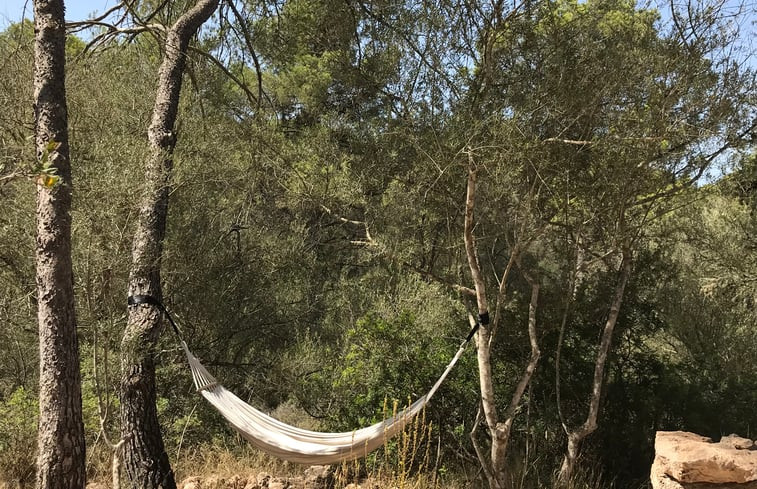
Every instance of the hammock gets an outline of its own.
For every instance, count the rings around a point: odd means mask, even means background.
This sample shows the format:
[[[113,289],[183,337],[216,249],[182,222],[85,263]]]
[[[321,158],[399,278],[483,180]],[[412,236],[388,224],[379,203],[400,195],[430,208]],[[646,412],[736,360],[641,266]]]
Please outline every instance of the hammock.
[[[423,396],[396,415],[381,422],[352,432],[332,433],[324,433],[301,429],[281,422],[250,406],[220,384],[216,380],[190,351],[183,339],[181,343],[189,363],[195,386],[204,398],[213,405],[230,424],[237,431],[255,447],[277,458],[297,463],[313,465],[323,465],[346,461],[366,456],[370,452],[383,445],[385,441],[400,432],[427,404],[463,353],[468,343],[477,329],[476,325],[431,389]]]

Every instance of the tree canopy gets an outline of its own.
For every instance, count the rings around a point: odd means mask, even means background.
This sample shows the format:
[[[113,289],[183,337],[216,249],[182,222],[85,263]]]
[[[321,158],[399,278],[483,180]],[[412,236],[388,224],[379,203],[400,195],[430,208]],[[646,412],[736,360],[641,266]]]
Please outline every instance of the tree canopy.
[[[469,230],[491,316],[491,388],[500,423],[510,423],[503,480],[486,479],[478,449],[496,444],[482,405],[477,354],[467,353],[426,411],[428,449],[437,462],[413,467],[451,484],[536,487],[550,485],[566,454],[568,435],[586,424],[598,378],[596,431],[583,441],[573,480],[632,488],[648,478],[655,430],[687,430],[717,438],[734,432],[755,439],[757,387],[756,247],[755,69],[744,26],[754,21],[754,6],[704,2],[655,8],[623,0],[492,2],[429,2],[292,0],[223,1],[189,44],[165,189],[169,198],[160,267],[162,295],[193,350],[225,385],[252,404],[303,427],[343,431],[373,422],[430,387],[468,331],[468,315],[481,313],[464,234]],[[86,31],[68,32],[66,74],[73,181],[72,254],[89,477],[108,477],[109,441],[120,439],[119,369],[134,238],[145,189],[144,165],[151,155],[148,133],[168,31],[196,2],[128,2]],[[37,426],[27,418],[38,392],[33,214],[35,181],[46,175],[32,144],[33,25],[25,21],[0,32],[0,307],[0,479],[32,481],[34,459],[28,448]],[[156,411],[169,459],[181,474],[224,449],[241,458],[251,454],[210,407],[198,401],[176,340],[167,331],[144,353],[156,364]],[[362,463],[369,468],[402,458],[399,441]],[[517,394],[536,342],[539,350],[533,371]],[[475,174],[475,203],[466,215],[470,177]],[[606,365],[596,368],[608,336]]]

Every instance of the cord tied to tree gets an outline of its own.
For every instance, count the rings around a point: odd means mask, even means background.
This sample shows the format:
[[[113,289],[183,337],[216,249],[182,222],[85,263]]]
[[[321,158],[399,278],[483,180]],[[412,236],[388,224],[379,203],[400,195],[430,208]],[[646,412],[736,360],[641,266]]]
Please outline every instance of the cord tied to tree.
[[[132,295],[134,296],[129,296],[127,300],[128,306],[132,306],[146,304],[154,306],[166,317],[173,329],[179,340],[183,340],[182,335],[177,325],[168,311],[161,301],[150,295]]]

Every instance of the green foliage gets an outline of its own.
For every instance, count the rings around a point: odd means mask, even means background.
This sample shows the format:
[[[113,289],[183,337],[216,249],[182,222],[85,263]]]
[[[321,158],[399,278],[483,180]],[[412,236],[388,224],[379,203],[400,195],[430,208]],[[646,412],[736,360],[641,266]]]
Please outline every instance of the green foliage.
[[[568,308],[561,363],[562,414],[571,426],[581,421],[591,386],[597,342],[617,278],[617,249],[624,240],[634,242],[634,267],[615,334],[599,430],[584,452],[589,467],[627,487],[646,475],[654,429],[689,429],[713,436],[733,431],[748,436],[754,425],[755,361],[755,165],[753,153],[716,188],[691,185],[724,140],[736,150],[726,155],[750,154],[735,137],[755,104],[749,74],[721,56],[729,45],[715,24],[684,41],[662,21],[668,17],[627,0],[534,2],[504,22],[487,22],[488,6],[472,11],[452,2],[354,4],[316,0],[298,0],[274,5],[247,3],[246,20],[214,23],[196,45],[209,50],[256,94],[257,74],[238,29],[249,27],[261,65],[264,95],[258,105],[207,58],[192,55],[181,102],[162,270],[165,302],[178,319],[189,344],[223,383],[253,404],[308,428],[349,430],[373,422],[429,390],[467,332],[466,301],[451,285],[471,286],[462,240],[463,209],[469,149],[479,173],[475,232],[491,302],[516,243],[527,244],[521,262],[542,284],[536,325],[543,357],[514,420],[510,454],[512,479],[534,487],[558,465],[564,442],[555,397],[555,354],[563,312]],[[93,444],[100,429],[98,391],[108,408],[107,433],[117,439],[120,344],[133,229],[160,52],[148,36],[82,58],[82,41],[69,36],[68,87],[74,195],[74,259],[86,429]],[[0,474],[28,479],[32,462],[36,343],[32,188],[8,175],[45,175],[53,146],[32,171],[32,25],[25,21],[0,33],[0,201]],[[199,460],[213,453],[247,453],[225,422],[196,395],[175,339],[165,335],[157,352],[159,413],[170,456]],[[444,473],[478,471],[469,437],[479,402],[475,353],[466,352],[425,413]],[[498,408],[503,412],[530,354],[526,328],[529,288],[516,265],[510,275],[492,359]],[[152,21],[171,22],[187,2],[170,2]],[[390,445],[385,460],[401,462],[405,438]],[[137,2],[141,15],[163,2]]]
[[[15,482],[24,483],[28,482],[34,477],[35,469],[35,455],[36,437],[38,406],[34,393],[26,391],[23,387],[19,387],[6,399],[0,401],[0,475],[0,480],[4,480],[9,483]]]

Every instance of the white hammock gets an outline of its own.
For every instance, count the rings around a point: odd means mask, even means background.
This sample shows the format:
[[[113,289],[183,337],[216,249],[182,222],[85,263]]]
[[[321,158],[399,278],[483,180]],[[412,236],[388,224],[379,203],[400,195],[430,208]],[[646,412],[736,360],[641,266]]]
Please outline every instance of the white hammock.
[[[216,380],[190,351],[183,340],[182,345],[186,354],[198,392],[215,407],[242,436],[259,449],[278,458],[297,463],[313,465],[323,465],[360,458],[383,445],[385,441],[404,429],[407,423],[423,409],[461,356],[473,332],[463,342],[454,357],[429,392],[396,415],[379,423],[352,432],[334,433],[324,433],[301,429],[279,421],[250,406],[219,384]]]

